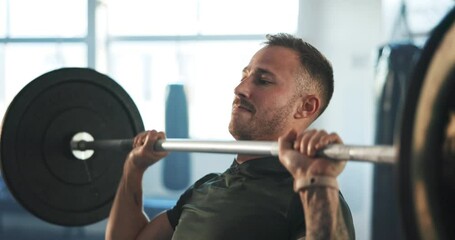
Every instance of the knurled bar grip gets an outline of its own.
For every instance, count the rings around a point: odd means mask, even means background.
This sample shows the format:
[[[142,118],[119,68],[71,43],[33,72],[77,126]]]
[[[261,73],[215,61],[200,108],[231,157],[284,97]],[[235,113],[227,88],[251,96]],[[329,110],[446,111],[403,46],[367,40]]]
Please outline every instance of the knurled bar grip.
[[[267,155],[278,156],[278,142],[268,141],[207,141],[184,139],[168,139],[164,140],[158,140],[155,145],[155,149],[163,151],[176,151],[193,152],[216,153],[239,154],[262,155]],[[396,161],[396,149],[391,146],[380,145],[372,146],[360,146],[337,144],[332,144],[321,150],[316,155],[329,158],[336,160],[343,160],[366,161],[376,163],[394,164]],[[119,148],[128,150],[132,148],[132,139],[121,139],[119,140],[74,141],[70,143],[72,150],[93,150],[110,148]]]

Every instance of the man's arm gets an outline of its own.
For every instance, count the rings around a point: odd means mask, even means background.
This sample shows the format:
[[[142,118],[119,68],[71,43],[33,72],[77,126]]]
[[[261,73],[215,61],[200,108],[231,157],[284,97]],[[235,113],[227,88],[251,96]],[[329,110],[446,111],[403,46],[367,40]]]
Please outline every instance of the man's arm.
[[[150,222],[143,211],[142,190],[142,178],[145,171],[148,167],[168,154],[164,152],[155,152],[153,147],[156,140],[164,138],[164,132],[149,131],[139,134],[134,140],[133,149],[126,159],[122,178],[119,185],[111,210],[106,230],[106,239],[163,239],[171,239],[173,230],[165,213],[159,215]]]
[[[332,188],[313,188],[299,193],[301,198],[305,213],[306,231],[307,239],[349,239],[349,236],[339,202],[339,191]]]
[[[340,205],[338,187],[336,178],[344,168],[345,162],[335,161],[319,158],[315,158],[316,151],[332,143],[343,143],[337,134],[328,134],[324,131],[319,131],[311,130],[298,135],[294,130],[279,139],[280,147],[280,160],[292,175],[295,181],[294,188],[299,194],[304,209],[306,226],[306,240],[313,239],[348,239],[349,236]]]

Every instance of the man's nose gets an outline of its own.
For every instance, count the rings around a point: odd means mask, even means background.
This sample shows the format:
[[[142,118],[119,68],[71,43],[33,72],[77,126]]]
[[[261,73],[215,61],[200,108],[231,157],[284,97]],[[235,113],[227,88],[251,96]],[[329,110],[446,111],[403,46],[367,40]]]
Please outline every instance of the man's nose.
[[[235,95],[240,96],[247,98],[249,98],[251,94],[252,90],[252,83],[251,85],[252,79],[249,78],[251,77],[247,77],[241,81],[234,90]]]

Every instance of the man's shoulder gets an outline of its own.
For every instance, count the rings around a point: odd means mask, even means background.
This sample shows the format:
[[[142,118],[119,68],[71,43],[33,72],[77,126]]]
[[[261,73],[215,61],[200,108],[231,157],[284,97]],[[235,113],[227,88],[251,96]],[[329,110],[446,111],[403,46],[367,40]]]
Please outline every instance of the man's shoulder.
[[[210,173],[206,175],[201,178],[195,182],[194,186],[197,187],[211,180],[220,176],[222,174],[218,173]]]

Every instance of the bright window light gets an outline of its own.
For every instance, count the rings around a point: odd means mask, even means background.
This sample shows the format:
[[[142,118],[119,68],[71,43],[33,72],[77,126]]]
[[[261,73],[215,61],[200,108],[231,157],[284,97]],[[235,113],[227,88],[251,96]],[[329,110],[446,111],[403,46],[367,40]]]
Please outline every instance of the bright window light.
[[[87,1],[75,0],[41,0],[37,1],[23,0],[10,0],[9,3],[9,31],[11,32],[7,33],[11,37],[80,37],[85,36],[87,27]]]
[[[273,32],[295,32],[297,27],[298,11],[298,1],[288,1],[274,0],[270,1],[256,0],[235,0],[225,1],[203,0],[132,0],[128,1],[118,0],[111,0],[106,3],[109,10],[109,33],[112,35],[228,35],[251,34],[261,34]]]

